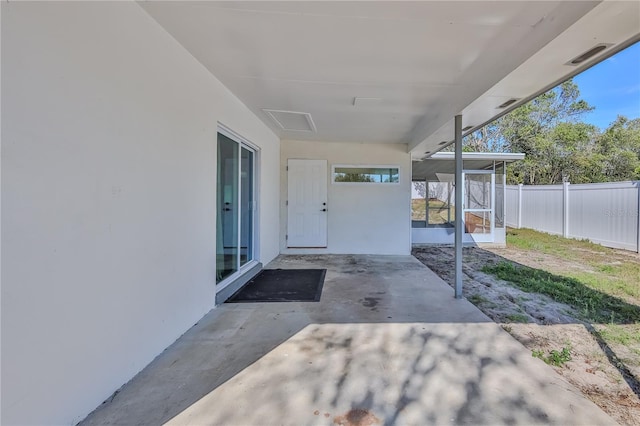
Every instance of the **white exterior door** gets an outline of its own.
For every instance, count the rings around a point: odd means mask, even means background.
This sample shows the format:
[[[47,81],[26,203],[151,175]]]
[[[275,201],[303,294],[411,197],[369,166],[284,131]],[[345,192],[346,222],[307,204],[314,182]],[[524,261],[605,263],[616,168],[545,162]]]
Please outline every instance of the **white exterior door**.
[[[288,159],[288,198],[287,202],[288,208],[287,247],[296,248],[322,248],[327,247],[327,217],[328,213],[327,196],[327,160],[308,160]]]

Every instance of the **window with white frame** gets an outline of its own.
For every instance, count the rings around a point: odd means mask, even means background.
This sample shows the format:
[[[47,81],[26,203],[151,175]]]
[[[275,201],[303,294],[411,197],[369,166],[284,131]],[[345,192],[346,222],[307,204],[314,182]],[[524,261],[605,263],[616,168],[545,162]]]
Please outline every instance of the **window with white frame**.
[[[332,182],[337,184],[344,183],[369,184],[399,184],[399,166],[365,165],[334,165],[332,168]]]

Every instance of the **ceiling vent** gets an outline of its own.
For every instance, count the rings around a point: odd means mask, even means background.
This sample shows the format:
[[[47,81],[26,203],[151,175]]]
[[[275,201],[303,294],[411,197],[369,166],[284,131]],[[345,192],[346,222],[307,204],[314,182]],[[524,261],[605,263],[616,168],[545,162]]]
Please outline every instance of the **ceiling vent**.
[[[262,109],[280,128],[286,131],[311,132],[317,132],[315,125],[310,114],[310,113],[267,109]]]
[[[576,66],[581,64],[611,46],[613,44],[607,44],[603,43],[597,45],[566,63],[566,65]]]
[[[503,109],[513,104],[519,100],[515,98],[512,98],[499,105],[497,108],[502,109]]]
[[[354,107],[360,107],[377,106],[382,100],[381,98],[371,97],[354,97],[353,103]]]

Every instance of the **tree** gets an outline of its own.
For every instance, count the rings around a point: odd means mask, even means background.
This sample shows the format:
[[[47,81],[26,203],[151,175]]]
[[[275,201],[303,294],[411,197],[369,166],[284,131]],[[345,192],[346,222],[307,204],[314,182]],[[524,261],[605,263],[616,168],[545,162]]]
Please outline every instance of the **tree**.
[[[413,184],[414,190],[416,191],[420,198],[426,198],[426,182],[422,181],[414,181]]]
[[[336,174],[335,179],[336,182],[373,182],[373,179],[369,175],[360,173],[339,173],[341,174]]]
[[[595,109],[580,98],[579,88],[573,81],[569,80],[464,138],[463,151],[494,152],[521,152],[526,155],[525,159],[514,163],[508,168],[507,181],[511,184],[556,184],[565,181],[576,183],[603,182],[630,180],[640,180],[640,118],[630,119],[620,116],[602,132],[596,127],[582,121],[583,114]]]
[[[507,179],[509,183],[540,184],[555,184],[566,180],[581,181],[584,177],[580,166],[586,162],[584,156],[588,154],[592,140],[599,133],[596,127],[579,121],[580,117],[594,108],[580,98],[579,88],[571,79],[560,85],[525,104],[469,136],[465,142],[473,149],[477,151],[510,152],[521,152],[525,154],[525,160],[517,162],[509,167]]]
[[[600,182],[630,180],[640,179],[640,118],[630,120],[623,116],[618,116],[614,122],[596,139],[594,150],[597,157],[600,161],[595,165],[594,181]]]

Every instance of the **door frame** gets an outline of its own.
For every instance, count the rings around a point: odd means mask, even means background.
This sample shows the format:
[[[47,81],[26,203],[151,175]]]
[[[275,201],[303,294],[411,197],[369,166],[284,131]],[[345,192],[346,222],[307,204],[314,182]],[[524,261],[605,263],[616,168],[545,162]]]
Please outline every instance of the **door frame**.
[[[221,282],[215,283],[216,289],[216,293],[219,293],[232,284],[248,272],[255,269],[259,262],[260,223],[259,218],[260,214],[260,190],[257,177],[260,172],[260,148],[244,137],[218,121],[216,137],[216,145],[217,143],[217,134],[219,133],[239,144],[239,160],[241,163],[241,148],[249,149],[254,154],[253,165],[253,173],[251,183],[253,187],[252,208],[253,213],[252,220],[253,229],[252,236],[252,259],[243,265],[238,267],[236,271],[225,278]],[[236,238],[238,250],[241,248],[241,209],[239,208],[237,213],[238,217],[238,234]],[[241,199],[242,195],[240,185],[240,181],[242,169],[239,163],[238,168],[238,198]],[[214,251],[217,255],[216,243],[214,238]],[[238,266],[240,263],[240,252],[238,252]],[[218,232],[214,223],[214,232]],[[216,158],[216,172],[218,166]]]
[[[475,242],[486,243],[490,243],[494,241],[495,225],[495,172],[492,170],[463,170],[462,177],[463,186],[462,189],[462,200],[463,204],[462,209],[463,214],[462,217],[464,235]],[[486,174],[490,175],[490,209],[467,209],[465,204],[466,196],[466,175],[479,175],[482,174]],[[467,232],[466,219],[466,212],[468,211],[472,212],[475,211],[490,212],[490,232],[487,234],[476,234]]]
[[[287,214],[285,232],[285,245],[286,249],[297,250],[303,249],[322,250],[326,250],[328,247],[329,235],[329,223],[328,218],[329,212],[328,208],[329,200],[329,187],[328,183],[329,175],[329,167],[327,159],[291,158],[287,158],[286,193],[286,210]],[[326,211],[325,216],[325,224],[324,241],[325,245],[321,246],[291,246],[289,242],[291,211],[292,206],[290,202],[290,171],[289,167],[291,161],[315,161],[324,163],[325,173],[323,181],[324,187],[324,193],[326,201],[324,201]]]

